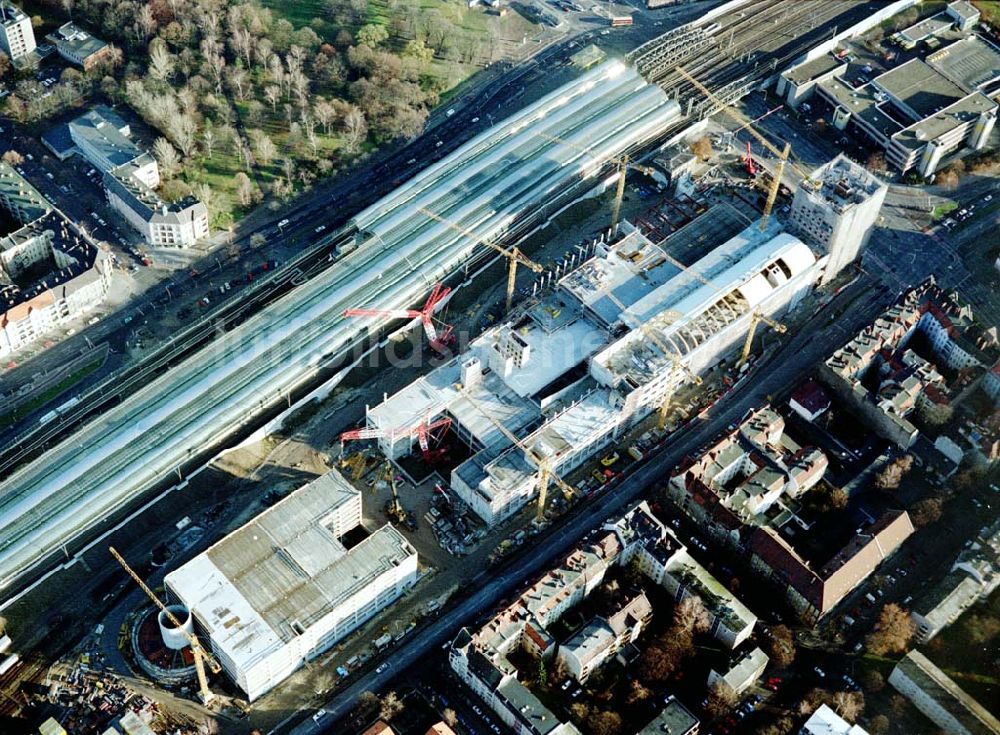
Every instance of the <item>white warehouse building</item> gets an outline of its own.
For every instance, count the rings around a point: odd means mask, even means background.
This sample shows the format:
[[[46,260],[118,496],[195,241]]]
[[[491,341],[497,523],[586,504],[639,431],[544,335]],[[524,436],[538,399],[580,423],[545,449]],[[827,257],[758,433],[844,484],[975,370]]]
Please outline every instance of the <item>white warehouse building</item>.
[[[335,469],[296,491],[164,578],[169,595],[190,609],[200,632],[208,636],[214,656],[251,701],[265,694],[307,661],[312,660],[407,592],[417,580],[417,553],[405,538],[388,523],[348,550],[340,539],[361,524],[362,496]]]

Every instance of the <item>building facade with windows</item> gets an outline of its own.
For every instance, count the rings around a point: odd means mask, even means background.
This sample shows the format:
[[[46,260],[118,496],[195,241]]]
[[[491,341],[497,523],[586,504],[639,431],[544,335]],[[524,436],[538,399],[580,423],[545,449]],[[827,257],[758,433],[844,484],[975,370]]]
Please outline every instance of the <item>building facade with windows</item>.
[[[57,328],[99,305],[110,289],[113,270],[110,256],[73,223],[51,207],[48,201],[9,165],[0,160],[0,205],[19,226],[12,232],[0,238],[0,356],[8,355],[31,344]]]
[[[418,581],[417,552],[395,528],[388,523],[348,549],[340,539],[361,524],[361,495],[335,469],[300,488],[164,578],[168,596],[186,606],[226,672],[252,701],[267,692],[305,663],[313,659],[406,593]]]
[[[10,58],[15,65],[30,54],[36,49],[36,43],[30,17],[19,8],[4,0],[0,0],[0,47]]]

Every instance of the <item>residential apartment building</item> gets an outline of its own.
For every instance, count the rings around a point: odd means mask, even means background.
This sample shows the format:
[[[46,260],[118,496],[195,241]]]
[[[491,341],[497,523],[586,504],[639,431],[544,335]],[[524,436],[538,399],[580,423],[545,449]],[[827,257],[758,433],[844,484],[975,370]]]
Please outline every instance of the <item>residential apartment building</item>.
[[[978,602],[989,598],[1000,585],[1000,520],[974,539],[970,546],[959,555],[947,576],[927,592],[921,595],[911,612],[916,628],[916,637],[919,642],[925,643],[954,622],[969,608]]]
[[[944,291],[931,278],[903,293],[893,305],[828,358],[820,369],[820,378],[865,418],[879,434],[906,450],[916,441],[919,431],[911,418],[920,416],[921,412],[936,412],[939,406],[947,406],[950,389],[935,366],[936,362],[952,371],[983,367],[992,362],[989,352],[996,353],[975,324],[971,308],[957,300],[955,294]],[[910,343],[918,333],[924,339],[933,358],[933,363],[912,350]],[[873,370],[878,372],[878,380],[871,380]]]
[[[841,154],[815,171],[796,188],[788,221],[790,229],[806,241],[829,253],[821,283],[829,283],[848,265],[855,261],[869,240],[877,220],[888,189],[887,185],[866,169]]]
[[[306,662],[318,656],[405,594],[418,581],[417,552],[393,526],[386,524],[349,549],[340,539],[361,523],[361,495],[335,469],[295,491],[164,578],[168,596],[190,609],[198,629],[209,639],[213,655],[251,701],[266,693]]]
[[[810,716],[799,732],[799,735],[868,735],[867,731],[858,725],[849,723],[845,720],[826,704],[822,704]]]
[[[496,712],[502,721],[519,735],[579,735],[573,724],[561,722],[518,678],[519,673],[508,657],[518,649],[543,662],[558,656],[577,679],[584,681],[620,648],[637,637],[651,610],[645,595],[640,595],[606,618],[598,618],[561,646],[547,629],[597,589],[611,568],[634,562],[652,582],[663,585],[679,601],[692,594],[699,595],[712,618],[711,633],[724,643],[735,646],[749,636],[757,619],[688,555],[680,541],[654,517],[646,503],[641,503],[620,518],[591,533],[583,543],[532,584],[518,599],[500,611],[478,631],[462,630],[451,643],[450,664],[461,679]]]
[[[766,527],[757,528],[749,538],[746,547],[750,557],[751,566],[781,589],[789,603],[804,620],[814,623],[834,608],[904,542],[915,530],[906,511],[887,511],[882,517],[859,533],[827,562],[816,567],[793,548],[785,538],[772,528]]]
[[[639,594],[630,600],[611,616],[594,618],[558,649],[558,659],[565,667],[569,675],[579,683],[585,683],[592,672],[598,669],[615,656],[622,647],[635,641],[652,615],[652,608],[645,594]]]
[[[0,160],[0,205],[19,226],[12,232],[0,238],[0,356],[8,355],[35,342],[57,327],[77,318],[102,303],[110,288],[113,270],[110,256],[76,226],[51,207],[48,201],[9,165]]]
[[[769,658],[760,648],[755,647],[751,650],[747,651],[734,662],[723,672],[718,672],[714,668],[710,670],[707,682],[709,687],[720,684],[728,690],[736,700],[760,678],[767,666]]]
[[[210,235],[207,206],[191,196],[167,203],[156,192],[160,179],[157,161],[148,153],[143,151],[130,140],[131,131],[128,124],[107,107],[98,106],[67,124],[68,133],[75,150],[103,173],[102,181],[109,202],[150,245],[161,247],[188,247]]]
[[[0,47],[16,65],[36,49],[36,43],[30,17],[19,8],[6,0],[0,0]]]
[[[947,735],[1000,735],[1000,721],[978,702],[964,691],[948,676],[922,654],[916,651],[912,651],[897,663],[889,677],[888,682]]]

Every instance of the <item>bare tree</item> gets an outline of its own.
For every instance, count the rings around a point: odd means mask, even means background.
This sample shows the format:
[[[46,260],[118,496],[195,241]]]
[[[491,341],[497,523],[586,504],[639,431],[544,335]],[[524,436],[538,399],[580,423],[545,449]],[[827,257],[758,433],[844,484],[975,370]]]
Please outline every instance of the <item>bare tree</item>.
[[[395,691],[390,691],[382,697],[380,711],[380,718],[386,721],[390,721],[403,711],[404,707],[403,703],[399,698]]]
[[[869,634],[866,640],[867,649],[872,653],[880,656],[905,651],[911,640],[915,631],[915,625],[908,612],[895,603],[889,603],[883,607],[874,631]]]
[[[166,43],[157,38],[150,44],[149,49],[150,62],[149,71],[150,75],[155,79],[162,81],[167,81],[173,72],[174,64],[174,58],[167,47]]]
[[[691,152],[700,160],[704,161],[709,159],[712,155],[713,151],[710,139],[704,136],[697,139],[690,144]]]
[[[921,528],[939,520],[942,514],[942,506],[943,504],[941,498],[925,498],[917,503],[910,509],[910,514],[912,518],[914,525]]]
[[[195,149],[196,142],[197,126],[193,119],[187,115],[181,114],[169,120],[167,126],[167,132],[175,145],[179,148],[181,152],[186,158],[191,156]]]
[[[268,85],[264,91],[264,97],[271,106],[272,108],[272,114],[276,112],[276,105],[280,100],[282,95],[280,87],[277,85]]]
[[[264,166],[269,166],[277,153],[277,149],[272,139],[265,133],[259,130],[254,130],[249,133],[254,146],[255,152],[257,157]]]
[[[2,160],[12,166],[19,166],[23,164],[25,159],[19,152],[13,149],[9,149],[2,155]]]
[[[597,711],[590,714],[587,720],[587,727],[593,735],[620,735],[623,725],[622,718],[617,712],[611,711]]]
[[[442,714],[443,721],[452,728],[457,724],[457,714],[453,709],[449,708],[445,708]]]
[[[861,692],[849,691],[842,691],[834,693],[832,707],[841,717],[850,722],[855,722],[863,712],[865,705],[864,697]]]
[[[154,142],[152,148],[153,154],[156,159],[162,174],[167,179],[172,178],[179,172],[181,165],[180,159],[176,150],[172,144],[165,138],[159,137]]]
[[[332,105],[325,99],[319,99],[313,107],[313,115],[318,123],[323,127],[324,134],[329,136],[330,132],[330,128],[336,117],[336,111]]]
[[[206,127],[202,134],[202,142],[209,158],[213,158],[213,152],[214,146],[217,140],[217,136],[212,127]]]
[[[237,197],[241,206],[247,207],[259,200],[259,193],[257,189],[246,173],[241,171],[236,174],[235,179],[237,186]]]
[[[352,106],[345,116],[344,121],[345,145],[350,152],[356,152],[367,135],[367,123],[363,114],[360,110]]]
[[[777,668],[782,669],[787,667],[794,661],[796,653],[795,640],[792,630],[786,625],[780,624],[772,627],[766,641],[766,651],[771,661]]]
[[[709,688],[708,695],[708,701],[705,709],[710,716],[715,719],[722,717],[731,711],[736,702],[737,698],[734,690],[721,680],[716,682]]]

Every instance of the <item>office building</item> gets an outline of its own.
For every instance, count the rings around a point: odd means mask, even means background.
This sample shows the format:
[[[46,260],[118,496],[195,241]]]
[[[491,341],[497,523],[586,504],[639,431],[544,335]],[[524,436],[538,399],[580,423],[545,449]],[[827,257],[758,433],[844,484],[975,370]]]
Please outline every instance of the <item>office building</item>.
[[[797,186],[789,217],[789,227],[807,242],[829,253],[821,284],[830,282],[848,265],[856,260],[870,237],[888,189],[886,185],[866,169],[841,154],[817,170]]]
[[[58,52],[64,59],[86,71],[88,71],[110,56],[111,46],[102,40],[95,37],[72,22],[66,22],[55,31],[47,35],[46,39],[55,46]]]

